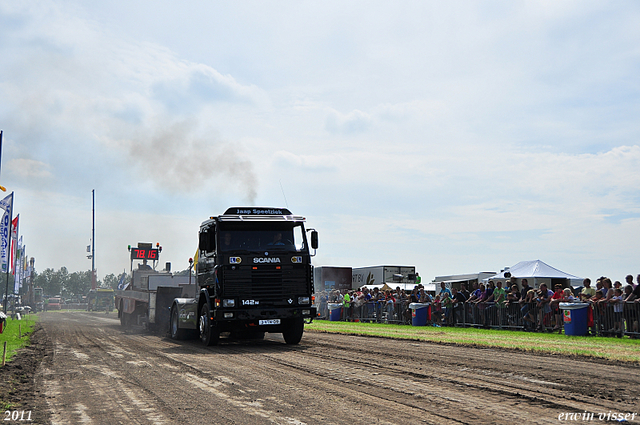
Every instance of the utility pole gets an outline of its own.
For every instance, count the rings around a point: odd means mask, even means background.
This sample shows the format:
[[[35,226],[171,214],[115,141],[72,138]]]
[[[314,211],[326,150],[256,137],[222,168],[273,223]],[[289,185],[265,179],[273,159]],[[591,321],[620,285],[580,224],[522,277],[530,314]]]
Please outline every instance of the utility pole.
[[[31,257],[29,261],[30,266],[30,270],[28,283],[28,293],[27,297],[28,301],[27,304],[32,307],[33,311],[36,311],[35,295],[34,290],[33,281],[35,258]]]

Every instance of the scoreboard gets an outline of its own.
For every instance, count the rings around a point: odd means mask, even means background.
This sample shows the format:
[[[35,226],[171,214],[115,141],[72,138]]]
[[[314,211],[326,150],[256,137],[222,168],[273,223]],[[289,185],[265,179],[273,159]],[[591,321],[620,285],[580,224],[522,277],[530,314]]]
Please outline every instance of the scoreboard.
[[[159,249],[155,248],[149,248],[131,247],[131,260],[139,259],[142,260],[146,259],[149,260],[154,260],[152,261],[158,260],[159,256]]]

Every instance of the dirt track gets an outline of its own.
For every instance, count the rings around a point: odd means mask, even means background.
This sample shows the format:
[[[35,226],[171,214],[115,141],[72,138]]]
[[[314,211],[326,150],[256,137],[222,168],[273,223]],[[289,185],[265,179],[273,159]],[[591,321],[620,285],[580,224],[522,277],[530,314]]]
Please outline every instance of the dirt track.
[[[313,424],[506,423],[558,423],[560,413],[594,413],[594,419],[583,423],[601,423],[598,413],[640,413],[640,368],[631,365],[609,364],[550,356],[539,356],[509,351],[470,348],[404,341],[324,334],[307,332],[299,346],[286,346],[279,335],[268,335],[264,341],[223,341],[219,347],[204,348],[197,341],[177,342],[155,335],[122,332],[115,314],[93,313],[49,313],[43,315],[42,323],[52,349],[36,374],[35,383],[42,390],[35,407],[54,424],[170,424],[174,423],[211,424]]]

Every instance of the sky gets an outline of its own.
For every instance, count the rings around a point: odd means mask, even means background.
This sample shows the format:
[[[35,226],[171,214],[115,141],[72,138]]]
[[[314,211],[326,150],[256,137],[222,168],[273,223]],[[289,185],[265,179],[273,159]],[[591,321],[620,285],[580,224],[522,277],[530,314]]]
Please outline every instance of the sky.
[[[640,3],[633,1],[320,1],[149,1],[28,0],[0,3],[0,127],[3,131],[0,184],[15,194],[14,214],[20,214],[20,233],[38,271],[65,266],[70,272],[92,269],[86,250],[92,238],[92,193],[95,189],[95,259],[98,278],[130,269],[128,246],[145,241],[162,245],[161,263],[171,262],[173,270],[184,270],[196,249],[199,223],[231,206],[286,206],[319,232],[320,246],[313,263],[317,266],[413,265],[426,282],[437,276],[500,270],[521,261],[539,259],[570,274],[593,279],[603,275],[622,281],[626,274],[640,274],[637,250],[640,234]]]

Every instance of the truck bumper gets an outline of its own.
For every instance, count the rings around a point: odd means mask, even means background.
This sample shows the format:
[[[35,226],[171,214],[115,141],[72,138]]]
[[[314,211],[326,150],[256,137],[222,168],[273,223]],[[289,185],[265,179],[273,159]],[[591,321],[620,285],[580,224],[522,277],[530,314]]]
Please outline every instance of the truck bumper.
[[[301,318],[304,319],[312,319],[316,317],[316,308],[311,306],[307,307],[298,307],[292,308],[247,309],[217,309],[212,312],[212,317],[221,331],[240,329],[252,329],[257,331],[276,332],[281,331],[282,327],[293,319]],[[260,324],[263,323],[271,323],[265,321],[279,320],[280,324]]]

